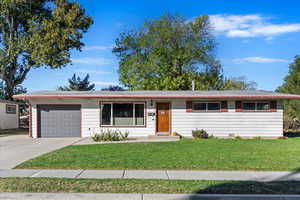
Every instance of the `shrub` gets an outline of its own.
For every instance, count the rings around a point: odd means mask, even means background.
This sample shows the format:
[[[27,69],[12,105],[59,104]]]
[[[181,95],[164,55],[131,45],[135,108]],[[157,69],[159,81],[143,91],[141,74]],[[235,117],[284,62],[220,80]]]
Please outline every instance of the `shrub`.
[[[253,138],[253,139],[257,139],[258,140],[262,139],[262,137],[258,136],[254,137]]]
[[[119,130],[103,129],[102,129],[98,135],[98,133],[93,135],[92,139],[97,142],[102,141],[117,141],[126,140],[128,138],[129,132],[127,131],[124,132],[124,134]]]
[[[287,139],[289,138],[285,136],[282,136],[278,137],[278,139]]]
[[[235,139],[244,139],[240,136],[236,136]]]
[[[210,139],[218,139],[212,135],[211,135],[207,138]]]
[[[234,133],[230,133],[229,132],[228,137],[233,137],[231,138],[235,137],[235,134]]]
[[[199,130],[197,129],[192,131],[192,136],[195,138],[202,138],[207,139],[209,137],[208,133],[204,130],[203,129]]]

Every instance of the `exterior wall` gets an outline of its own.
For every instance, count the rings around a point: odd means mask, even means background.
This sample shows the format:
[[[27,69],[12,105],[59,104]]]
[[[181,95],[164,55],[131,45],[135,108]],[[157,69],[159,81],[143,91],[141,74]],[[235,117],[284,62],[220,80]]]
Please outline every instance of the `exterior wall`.
[[[83,99],[40,99],[32,101],[30,103],[32,107],[32,137],[37,138],[37,104],[81,104],[81,133],[82,137],[90,137],[96,132],[100,130],[100,102],[105,101],[105,102],[110,101],[124,102],[129,101],[127,102],[142,101],[139,99],[123,99],[119,100],[105,99]],[[130,127],[118,128],[119,130],[124,131],[129,131],[130,136],[137,137],[142,137],[155,134],[155,119],[146,116],[146,127]],[[143,100],[146,102],[146,108],[147,112],[151,111],[155,112],[155,108],[151,106],[151,102],[147,100]],[[107,129],[117,129],[114,127],[101,127]]]
[[[265,137],[277,137],[283,135],[283,109],[280,102],[277,103],[277,112],[235,112],[235,100],[228,101],[228,112],[186,112],[186,100],[174,100],[172,104],[172,131],[175,131],[184,136],[191,136],[192,130],[199,129],[203,129],[207,131],[210,135],[221,137],[226,137],[230,134],[234,134],[235,136],[250,137],[258,136]]]
[[[14,129],[19,127],[19,109],[17,104],[16,103],[17,109],[17,110],[16,114],[7,114],[6,111],[6,103],[0,103],[0,129]]]
[[[190,112],[186,112],[186,100],[152,100],[144,100],[146,103],[146,127],[129,127],[117,128],[113,127],[109,129],[118,129],[122,131],[129,131],[131,137],[142,137],[156,134],[156,118],[148,115],[149,112],[156,112],[156,102],[163,102],[167,101],[171,102],[171,132],[177,132],[184,136],[191,136],[192,130],[199,129],[203,129],[214,136],[225,137],[231,134],[238,136],[251,137],[255,136],[268,137],[275,137],[282,136],[283,132],[283,110],[280,102],[277,103],[277,112],[235,112],[235,101],[232,100],[228,101],[228,112],[208,112],[204,113]],[[81,104],[81,133],[82,137],[89,137],[93,135],[93,133],[100,129],[100,101],[107,101],[126,102],[144,101],[140,99],[100,99],[92,98],[72,99],[37,99],[30,102],[32,106],[32,137],[37,137],[37,104]]]

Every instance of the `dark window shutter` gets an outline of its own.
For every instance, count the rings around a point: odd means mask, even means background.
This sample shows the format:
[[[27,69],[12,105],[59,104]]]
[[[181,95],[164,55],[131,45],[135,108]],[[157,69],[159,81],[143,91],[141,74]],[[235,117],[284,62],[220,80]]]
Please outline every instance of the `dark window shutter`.
[[[186,112],[193,112],[192,105],[192,101],[186,101]]]
[[[277,110],[277,101],[271,101],[270,104],[270,112],[276,112]]]
[[[235,104],[236,112],[242,112],[243,111],[242,108],[242,102],[240,101],[236,101]]]
[[[219,111],[224,112],[228,112],[228,105],[227,101],[221,101],[221,110]]]

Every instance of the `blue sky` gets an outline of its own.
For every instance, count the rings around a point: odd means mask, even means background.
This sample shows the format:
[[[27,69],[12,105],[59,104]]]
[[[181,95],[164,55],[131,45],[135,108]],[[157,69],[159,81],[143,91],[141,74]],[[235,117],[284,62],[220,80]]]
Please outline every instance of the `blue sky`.
[[[277,0],[213,0],[122,0],[77,0],[94,19],[94,23],[82,40],[86,45],[81,52],[72,52],[73,64],[62,69],[52,70],[46,68],[32,69],[23,85],[30,91],[45,90],[55,90],[58,86],[65,85],[74,72],[82,77],[88,72],[91,77],[91,81],[95,83],[97,89],[113,84],[118,84],[118,63],[116,57],[111,53],[111,49],[114,44],[115,40],[122,31],[133,29],[142,25],[145,20],[158,18],[166,12],[180,14],[189,19],[205,14],[210,16],[211,22],[215,29],[214,33],[218,44],[216,52],[217,57],[221,62],[224,68],[224,73],[228,77],[246,76],[248,80],[257,82],[258,89],[273,90],[282,84],[283,79],[288,71],[288,65],[293,59],[295,55],[300,55],[300,16],[299,11],[300,1],[296,0],[283,1]]]

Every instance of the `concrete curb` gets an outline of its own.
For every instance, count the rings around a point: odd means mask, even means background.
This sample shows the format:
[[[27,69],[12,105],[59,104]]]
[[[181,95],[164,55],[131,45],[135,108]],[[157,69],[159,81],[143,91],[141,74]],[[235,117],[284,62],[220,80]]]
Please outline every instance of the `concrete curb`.
[[[247,181],[300,181],[300,172],[282,172],[260,171],[212,171],[196,170],[192,171],[186,170],[73,170],[45,169],[41,170],[29,169],[0,169],[0,178],[13,177],[38,177],[61,178],[77,178],[100,179],[106,179],[104,178],[113,179],[153,179],[176,180],[224,180]]]
[[[68,200],[83,200],[81,199],[90,200],[233,200],[239,200],[243,199],[248,200],[293,200],[300,199],[300,195],[239,195],[217,194],[146,194],[130,193],[126,194],[118,193],[7,193],[3,192],[5,193],[0,193],[0,199],[11,200],[38,200],[42,199],[61,200],[61,199]]]

